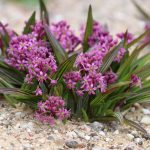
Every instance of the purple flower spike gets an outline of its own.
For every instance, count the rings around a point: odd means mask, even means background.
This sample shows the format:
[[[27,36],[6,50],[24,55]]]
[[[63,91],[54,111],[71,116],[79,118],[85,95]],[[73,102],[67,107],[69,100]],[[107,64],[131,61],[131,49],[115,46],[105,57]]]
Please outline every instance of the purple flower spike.
[[[140,86],[138,87],[142,88],[142,81],[141,80],[137,75],[133,74],[132,76],[131,74],[131,82],[130,86]]]
[[[107,84],[109,84],[114,83],[117,79],[118,76],[112,71],[109,71],[104,74],[104,75],[107,82]]]
[[[38,108],[35,114],[35,118],[40,121],[44,123],[47,123],[51,125],[54,125],[55,119],[63,120],[68,118],[70,115],[70,111],[68,111],[68,110],[64,108],[65,102],[64,104],[64,99],[63,101],[60,97],[54,96],[49,96],[47,100],[43,102],[42,101],[38,103]]]
[[[57,23],[53,23],[50,27],[50,31],[51,30],[55,37],[60,43],[63,48],[67,50],[65,51],[71,52],[80,44],[80,40],[79,39],[73,32],[70,28],[70,27],[67,23],[66,21],[61,21]]]

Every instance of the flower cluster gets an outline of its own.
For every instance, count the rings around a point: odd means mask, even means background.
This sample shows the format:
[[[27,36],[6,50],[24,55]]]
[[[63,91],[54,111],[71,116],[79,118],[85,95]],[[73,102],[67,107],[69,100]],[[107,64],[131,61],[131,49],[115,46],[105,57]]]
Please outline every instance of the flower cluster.
[[[92,34],[89,38],[88,43],[90,47],[91,47],[98,43],[99,45],[99,46],[103,47],[107,49],[109,49],[115,45],[117,44],[117,40],[114,40],[113,38],[109,33],[105,27],[101,25],[97,22],[95,21],[93,24],[93,30]]]
[[[34,23],[36,24],[31,26],[32,32],[32,34],[33,32],[35,36],[36,35],[38,39],[43,39],[46,34],[45,33],[44,27],[42,21],[36,23]]]
[[[43,41],[37,39],[37,36],[32,33],[31,34],[18,36],[14,37],[10,42],[10,43],[9,47],[7,51],[8,55],[8,59],[6,59],[6,62],[10,65],[18,69],[18,70],[22,70],[27,72],[25,81],[29,83],[32,83],[32,81],[35,77],[39,82],[39,83],[43,83],[44,81],[48,79],[48,75],[51,73],[55,72],[57,69],[56,61],[55,61],[54,57],[50,51],[51,50],[46,47],[46,43]],[[39,93],[41,92],[36,92]]]
[[[118,43],[118,40],[114,40],[107,30],[97,22],[94,22],[93,27],[93,32],[89,39],[88,43],[90,47],[90,49],[88,52],[79,54],[75,62],[75,67],[76,67],[78,71],[69,72],[64,75],[64,80],[66,84],[69,89],[75,89],[78,95],[83,95],[85,91],[86,92],[90,95],[95,93],[98,90],[102,92],[102,93],[106,91],[107,85],[113,83],[117,80],[117,76],[112,70],[102,74],[99,71],[103,62],[103,60],[106,55],[110,50],[110,49]],[[124,49],[123,48],[119,50],[118,55],[115,59],[118,61],[123,58],[124,53]],[[119,36],[118,34],[118,38],[124,38],[122,33]],[[83,28],[82,31],[81,36],[83,36]],[[129,35],[129,39],[131,38]]]
[[[54,34],[55,38],[59,41],[61,45],[66,51],[71,52],[78,46],[79,43],[80,45],[80,41],[79,39],[70,28],[70,27],[67,23],[66,21],[60,21],[57,23],[53,23],[50,27],[51,32]]]
[[[63,21],[60,21],[56,23],[52,23],[50,26],[50,30],[55,37],[60,43],[63,48],[68,52],[70,52],[74,51],[75,48],[80,44],[80,40],[79,39],[70,28],[70,25],[67,24],[67,22],[62,20]],[[36,35],[37,35],[38,39],[43,39],[46,34],[44,28],[43,23],[41,22],[37,22],[34,26],[30,27],[32,28],[32,32]]]
[[[116,81],[118,77],[117,74],[116,74],[111,70],[112,71],[107,71],[104,75],[107,82],[107,84],[111,84],[115,82]]]
[[[54,119],[64,120],[68,118],[70,115],[70,111],[68,111],[68,110],[64,108],[65,102],[64,104],[64,99],[63,101],[60,97],[54,96],[49,96],[47,100],[45,101],[40,101],[38,104],[38,108],[35,114],[35,118],[40,121],[44,123],[49,123],[47,124],[53,125],[54,123]]]
[[[133,74],[132,76],[131,74],[131,81],[130,85],[131,87],[134,86],[139,86],[141,89],[142,85],[142,81],[141,80],[137,75]]]
[[[126,40],[127,44],[128,44],[133,41],[134,38],[132,34],[128,32],[126,33],[121,32],[123,33],[118,33],[117,36],[118,40],[124,40],[126,37]],[[119,62],[121,61],[125,54],[126,50],[125,48],[120,48],[117,55],[114,60],[114,62],[120,63]]]
[[[107,82],[104,76],[100,73],[99,72],[100,67],[102,63],[102,60],[104,55],[103,51],[98,50],[96,49],[97,50],[92,50],[88,52],[84,53],[82,53],[78,56],[76,60],[75,65],[79,71],[75,71],[66,73],[64,76],[64,80],[67,85],[68,88],[71,89],[75,89],[78,95],[83,95],[84,92],[88,92],[88,94],[95,94],[96,90],[100,90],[101,92],[105,92],[107,86]],[[78,86],[78,84],[79,82],[80,86]]]
[[[92,50],[86,53],[81,53],[77,58],[75,63],[76,67],[80,69],[80,71],[86,71],[90,72],[91,70],[91,72],[96,70],[99,69],[102,63],[102,60],[104,56],[105,50],[103,52],[103,48],[102,50],[97,49],[100,47],[97,48],[96,45]]]

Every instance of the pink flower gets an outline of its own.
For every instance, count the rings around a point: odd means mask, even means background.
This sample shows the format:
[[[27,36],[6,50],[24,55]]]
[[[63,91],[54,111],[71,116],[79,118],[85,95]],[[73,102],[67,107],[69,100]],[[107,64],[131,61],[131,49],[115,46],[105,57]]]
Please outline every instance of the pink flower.
[[[63,101],[60,97],[54,96],[49,96],[47,100],[46,101],[42,101],[38,103],[38,108],[36,112],[35,113],[35,118],[40,121],[44,123],[47,123],[51,125],[54,125],[54,120],[56,119],[63,120],[67,119],[70,115],[70,111],[68,111],[68,110],[64,108],[65,102],[64,104],[64,99]]]
[[[141,80],[137,75],[133,74],[132,76],[131,74],[131,81],[130,86],[140,86],[138,87],[142,88],[142,81]]]
[[[35,93],[36,91],[36,96],[41,95],[42,95],[42,91],[38,86],[36,90]]]

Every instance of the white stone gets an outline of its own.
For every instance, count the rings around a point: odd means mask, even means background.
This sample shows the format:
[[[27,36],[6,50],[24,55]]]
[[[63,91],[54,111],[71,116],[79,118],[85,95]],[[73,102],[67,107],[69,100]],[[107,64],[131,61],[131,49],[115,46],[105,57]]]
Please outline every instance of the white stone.
[[[90,136],[86,135],[84,138],[84,139],[89,141],[90,140]]]
[[[94,150],[104,150],[106,149],[96,146],[95,146],[91,149]]]
[[[149,116],[145,116],[141,119],[141,123],[145,124],[150,125],[150,117]]]
[[[148,109],[143,108],[142,110],[143,114],[148,115],[150,115],[150,110]]]
[[[101,131],[99,131],[99,135],[104,136],[106,135],[105,132]]]
[[[79,131],[77,132],[76,132],[79,137],[84,139],[85,135],[86,134],[80,131]]]
[[[18,112],[16,113],[15,114],[15,118],[20,119],[20,118],[24,118],[25,117],[25,113],[23,112]]]
[[[90,126],[90,127],[96,131],[98,131],[102,130],[104,126],[102,125],[104,124],[94,121],[96,122],[91,123]]]
[[[20,126],[24,129],[28,129],[33,130],[34,128],[34,123],[32,122],[27,122],[29,123],[25,123],[22,125]]]
[[[113,134],[118,135],[119,134],[119,130],[115,130]]]
[[[108,138],[106,138],[105,141],[108,142],[111,140]]]
[[[136,138],[134,139],[135,143],[136,143],[141,145],[142,143],[142,139],[140,138]]]
[[[58,134],[59,133],[58,130],[54,130],[56,129],[53,130],[55,134]]]
[[[67,132],[66,135],[67,136],[71,138],[77,138],[77,134],[73,131],[71,132]]]
[[[135,139],[133,138],[135,137],[131,134],[127,134],[127,137],[131,140]]]

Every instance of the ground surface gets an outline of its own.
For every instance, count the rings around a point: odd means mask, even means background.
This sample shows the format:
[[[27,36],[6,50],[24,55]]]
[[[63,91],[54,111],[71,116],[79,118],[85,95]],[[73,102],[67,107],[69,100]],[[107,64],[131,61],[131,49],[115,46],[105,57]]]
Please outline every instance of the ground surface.
[[[88,124],[82,122],[78,123],[79,122],[70,121],[65,125],[59,124],[55,127],[50,127],[46,125],[43,125],[37,122],[33,118],[33,112],[30,110],[23,107],[17,107],[17,109],[10,106],[6,101],[0,100],[0,150],[63,150],[77,148],[75,149],[94,150],[108,150],[112,149],[117,150],[150,150],[150,139],[143,138],[141,134],[134,129],[132,129],[124,125],[121,126],[115,123],[106,125],[98,123]],[[122,31],[125,31],[128,27],[128,30],[136,34],[142,32],[144,24],[137,16],[139,15],[130,0],[62,0],[47,0],[47,5],[51,14],[51,20],[56,21],[62,19],[66,19],[73,27],[76,31],[79,27],[79,23],[80,24],[84,23],[86,19],[86,14],[89,3],[91,3],[93,7],[94,18],[98,20],[103,23],[107,23],[112,34]],[[0,0],[0,20],[4,22],[9,22],[10,26],[20,33],[24,25],[24,21],[28,19],[33,9],[39,10],[37,4],[27,7],[24,6],[20,3],[14,3],[14,0],[9,1],[7,0]],[[150,107],[147,107],[145,111],[142,106],[136,106],[136,110],[133,106],[129,114],[129,118],[133,120],[138,122],[142,122],[142,126],[150,133]],[[143,4],[143,7],[147,8],[150,4],[150,0],[141,0],[139,4]]]

